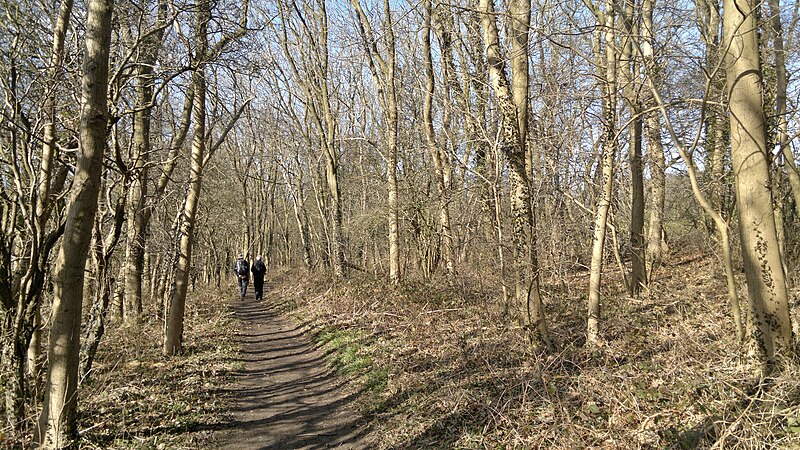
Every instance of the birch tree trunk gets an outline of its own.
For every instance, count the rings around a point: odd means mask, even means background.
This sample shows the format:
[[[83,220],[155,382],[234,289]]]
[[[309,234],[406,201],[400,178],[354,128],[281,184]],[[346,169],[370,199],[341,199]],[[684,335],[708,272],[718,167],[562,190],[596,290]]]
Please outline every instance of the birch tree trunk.
[[[39,422],[38,440],[43,448],[56,449],[70,446],[77,433],[77,395],[81,316],[85,265],[91,239],[99,192],[103,157],[107,143],[108,108],[107,103],[109,57],[113,0],[92,0],[88,6],[81,103],[80,147],[77,166],[70,197],[63,241],[55,267],[56,277],[52,323],[48,352],[48,369],[44,403]]]
[[[749,297],[750,309],[754,325],[753,336],[767,366],[777,363],[776,358],[790,356],[792,331],[789,317],[788,294],[778,242],[772,204],[766,129],[766,120],[762,100],[762,81],[754,6],[751,0],[724,0],[725,63],[727,70],[727,87],[730,112],[731,152],[739,215],[741,244]]]

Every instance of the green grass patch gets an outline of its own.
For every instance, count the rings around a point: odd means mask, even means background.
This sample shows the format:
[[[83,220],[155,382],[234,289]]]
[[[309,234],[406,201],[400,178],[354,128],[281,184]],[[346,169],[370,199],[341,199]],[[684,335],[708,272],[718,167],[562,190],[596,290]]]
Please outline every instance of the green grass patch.
[[[370,355],[371,347],[369,340],[364,333],[356,330],[329,328],[322,329],[314,339],[325,348],[330,357],[330,361],[332,365],[340,375],[357,378],[368,391],[379,392],[386,388],[388,377],[388,372],[386,368],[374,367],[373,359]]]

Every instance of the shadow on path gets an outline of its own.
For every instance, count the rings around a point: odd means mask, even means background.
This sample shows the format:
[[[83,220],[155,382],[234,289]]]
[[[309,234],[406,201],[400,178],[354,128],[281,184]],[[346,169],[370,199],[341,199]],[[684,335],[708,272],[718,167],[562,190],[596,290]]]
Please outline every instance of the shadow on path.
[[[257,302],[251,292],[243,301],[235,300],[232,307],[243,328],[238,336],[242,349],[239,358],[244,368],[235,373],[233,382],[222,393],[230,402],[231,422],[219,425],[219,441],[222,449],[320,449],[331,448],[354,449],[369,448],[365,435],[368,431],[359,424],[359,415],[353,403],[357,395],[347,388],[344,381],[337,378],[327,365],[322,351],[316,348],[298,326],[278,313],[273,305],[276,297],[269,295],[265,285],[265,299]]]

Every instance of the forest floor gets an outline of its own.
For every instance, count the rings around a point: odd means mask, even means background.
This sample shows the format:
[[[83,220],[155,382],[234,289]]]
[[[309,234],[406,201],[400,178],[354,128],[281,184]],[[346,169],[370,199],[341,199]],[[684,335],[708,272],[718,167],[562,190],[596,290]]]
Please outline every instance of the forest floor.
[[[598,348],[585,347],[585,271],[562,273],[543,285],[553,351],[531,346],[525,331],[506,316],[493,275],[462,273],[450,284],[441,278],[408,278],[398,287],[390,287],[383,277],[355,271],[345,280],[297,269],[272,272],[263,302],[233,300],[233,287],[194,290],[187,303],[184,356],[167,358],[160,355],[161,320],[154,316],[137,328],[110,326],[92,375],[81,387],[80,448],[93,449],[323,448],[343,444],[342,448],[399,449],[512,449],[516,448],[589,449],[800,448],[800,364],[791,360],[783,371],[763,379],[755,375],[758,369],[737,343],[718,262],[709,251],[670,256],[651,291],[633,299],[622,290],[618,272],[611,268],[604,276],[602,342]],[[792,290],[795,312],[800,291]]]
[[[149,320],[136,327],[111,326],[98,354],[98,360],[91,378],[85,381],[81,407],[79,449],[243,449],[317,449],[328,448],[355,449],[368,448],[364,423],[354,400],[361,394],[345,374],[336,374],[334,347],[323,348],[318,334],[309,333],[309,326],[287,317],[284,300],[266,284],[264,300],[256,301],[251,288],[243,302],[233,293],[234,289],[201,289],[190,294],[185,322],[185,354],[178,357],[166,358],[160,355],[158,340],[160,320]],[[9,448],[27,448],[26,443],[18,443]]]

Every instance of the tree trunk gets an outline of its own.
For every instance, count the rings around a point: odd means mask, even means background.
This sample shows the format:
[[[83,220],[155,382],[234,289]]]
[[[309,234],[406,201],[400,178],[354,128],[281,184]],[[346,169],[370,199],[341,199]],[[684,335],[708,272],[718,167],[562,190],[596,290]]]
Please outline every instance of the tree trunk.
[[[145,212],[148,193],[148,181],[151,146],[150,133],[154,85],[153,68],[162,45],[163,32],[167,11],[166,1],[160,0],[155,25],[156,29],[140,44],[142,56],[137,68],[136,109],[133,118],[133,144],[134,150],[133,175],[129,192],[128,233],[125,262],[124,322],[130,324],[137,324],[141,321],[142,305],[142,285],[144,270],[144,254],[149,215]]]
[[[44,401],[39,423],[39,441],[44,448],[62,448],[70,445],[76,436],[78,369],[81,315],[85,264],[92,233],[92,228],[97,206],[103,155],[106,147],[108,116],[107,100],[109,56],[113,0],[92,0],[88,5],[82,98],[79,156],[67,213],[64,237],[57,261],[52,324],[48,353],[48,370]]]
[[[127,230],[128,237],[126,247],[123,310],[123,321],[127,324],[137,324],[141,321],[142,303],[142,276],[144,249],[146,234],[143,221],[145,202],[147,197],[148,177],[148,163],[150,151],[150,106],[144,106],[150,104],[153,92],[151,63],[145,62],[143,67],[139,68],[139,76],[137,90],[137,106],[139,110],[134,113],[134,134],[133,138],[134,154],[134,173],[129,191],[129,211],[127,217]]]
[[[643,121],[641,117],[633,121],[631,132],[632,153],[630,155],[632,215],[631,214],[630,240],[632,256],[631,269],[630,292],[634,295],[638,295],[646,284],[645,246],[644,241],[644,224],[645,208],[642,149],[643,127]],[[634,114],[640,114],[638,108]]]
[[[97,287],[89,314],[89,319],[86,323],[79,364],[79,375],[83,381],[89,380],[95,356],[100,343],[105,331],[106,318],[110,301],[114,288],[114,282],[109,272],[110,261],[120,237],[124,220],[124,206],[123,199],[127,196],[123,195],[116,206],[113,220],[114,226],[108,237],[104,239],[100,232],[99,219],[95,226],[93,251],[94,272],[93,276],[97,282]]]
[[[590,272],[588,303],[587,343],[596,346],[599,342],[600,303],[600,290],[603,265],[603,257],[609,208],[613,192],[614,162],[617,149],[616,132],[616,115],[617,99],[615,35],[614,29],[615,23],[614,0],[607,0],[605,11],[598,19],[602,18],[602,26],[598,31],[603,33],[605,38],[605,64],[599,66],[603,72],[599,75],[602,82],[602,101],[604,137],[601,162],[602,170],[602,182],[600,196],[598,197],[595,217]]]
[[[754,338],[767,365],[777,363],[776,359],[791,354],[791,326],[789,316],[788,295],[773,214],[769,170],[769,153],[766,147],[766,119],[762,104],[762,82],[756,24],[752,0],[725,0],[724,5],[725,55],[730,113],[731,151],[739,215],[741,243],[751,311],[755,327]]]
[[[401,275],[400,265],[399,224],[398,197],[399,193],[397,173],[398,159],[398,106],[395,73],[397,68],[393,24],[390,11],[389,0],[384,0],[385,28],[389,42],[389,61],[385,74],[385,83],[387,88],[386,103],[386,128],[389,158],[388,177],[389,239],[389,277],[391,282],[395,284],[399,283]]]
[[[73,5],[73,0],[64,0],[59,8],[54,35],[50,72],[51,92],[46,96],[44,109],[48,119],[44,126],[41,164],[39,174],[39,190],[37,200],[36,216],[39,232],[43,233],[51,211],[50,201],[53,178],[52,167],[56,151],[56,109],[55,88],[61,80],[62,65],[65,40]],[[28,347],[28,370],[34,382],[38,379],[41,368],[40,356],[41,350],[41,317],[40,308],[41,292],[35,296],[37,303],[34,314],[33,332]]]
[[[206,155],[206,78],[205,69],[208,46],[207,31],[210,18],[210,6],[207,0],[201,0],[196,12],[195,27],[195,51],[194,62],[196,66],[192,79],[194,96],[193,109],[194,120],[190,175],[188,182],[188,188],[178,228],[178,242],[174,278],[170,291],[164,343],[162,351],[165,356],[180,354],[182,350],[183,334],[183,323],[186,299],[188,288],[192,248],[197,207],[202,185],[204,159]]]
[[[378,90],[378,94],[384,113],[384,125],[385,139],[387,146],[388,211],[389,275],[390,281],[394,284],[399,283],[401,275],[400,264],[397,167],[398,163],[398,107],[397,89],[395,73],[397,69],[396,46],[389,0],[383,0],[385,42],[387,56],[382,56],[378,51],[377,42],[368,20],[361,7],[359,0],[350,0],[357,14],[359,29],[366,52],[367,61]]]
[[[540,293],[538,262],[536,258],[535,230],[531,208],[530,189],[526,159],[526,146],[519,129],[519,109],[527,109],[527,100],[517,104],[505,75],[505,61],[501,51],[496,21],[494,17],[494,5],[492,0],[480,0],[479,10],[482,14],[482,27],[486,54],[491,82],[497,96],[502,116],[502,127],[503,151],[509,163],[511,190],[511,207],[513,219],[513,237],[515,252],[515,277],[516,283],[515,296],[518,318],[522,324],[530,329],[532,340],[550,346],[549,339]],[[512,67],[513,77],[527,77],[527,73],[520,73],[518,67]],[[512,14],[518,21],[523,12],[516,9]],[[515,85],[518,89],[523,83],[518,79]]]
[[[328,190],[332,203],[332,263],[335,275],[339,277],[346,276],[347,268],[345,264],[345,249],[343,228],[342,197],[339,182],[339,153],[336,142],[337,134],[337,124],[336,117],[331,109],[328,83],[330,82],[328,62],[329,53],[328,46],[328,18],[325,0],[320,0],[320,7],[321,12],[320,16],[322,36],[322,54],[321,69],[324,76],[324,82],[319,86],[321,93],[325,130],[323,142],[326,168],[326,178]]]
[[[302,250],[303,262],[306,269],[310,271],[313,266],[309,227],[305,204],[305,196],[302,185],[302,171],[298,169],[297,191],[293,188],[294,182],[291,180],[288,168],[283,174],[285,182],[289,190],[295,219],[297,224]],[[300,168],[299,159],[296,166]]]
[[[790,144],[787,114],[787,88],[788,78],[786,68],[786,52],[784,44],[784,33],[781,21],[779,0],[769,0],[770,25],[773,41],[773,47],[775,62],[775,95],[775,113],[777,124],[777,142],[783,157],[791,193],[796,209],[800,208],[800,176]],[[787,228],[784,238],[796,239],[797,233]],[[776,217],[776,226],[779,232],[783,229],[783,222]],[[783,202],[778,200],[777,205],[782,206]]]
[[[644,216],[645,208],[642,151],[643,129],[642,106],[639,91],[638,69],[633,50],[633,41],[637,34],[638,28],[635,24],[634,0],[625,0],[624,6],[623,25],[624,34],[621,61],[627,61],[628,66],[623,70],[625,85],[624,93],[629,109],[631,117],[629,151],[629,161],[631,177],[631,203],[630,244],[632,256],[631,261],[631,277],[628,291],[633,295],[638,295],[645,285],[646,276],[644,234]]]
[[[423,108],[423,119],[428,150],[434,163],[434,176],[439,198],[439,228],[441,235],[441,241],[443,245],[442,254],[444,258],[446,273],[450,279],[455,273],[455,262],[452,231],[450,221],[448,191],[445,181],[443,158],[446,157],[437,141],[433,121],[433,99],[435,91],[435,76],[433,70],[433,63],[431,51],[432,13],[432,0],[428,0],[425,4],[425,28],[423,38],[423,42],[425,57],[425,69],[426,87]],[[442,47],[443,58],[448,58],[449,44]],[[443,37],[442,41],[449,42],[449,37]],[[449,32],[443,30],[442,34],[449,36]],[[449,74],[444,74],[445,81]],[[443,66],[448,66],[443,61]]]
[[[665,195],[666,185],[664,151],[661,136],[661,126],[660,113],[656,109],[657,105],[653,93],[648,89],[644,89],[642,95],[643,108],[648,111],[645,116],[646,128],[647,156],[650,175],[650,196],[651,200],[646,252],[646,281],[648,286],[652,283],[655,271],[660,267],[663,257],[663,232]],[[660,71],[656,64],[653,48],[654,35],[653,20],[653,12],[655,0],[644,0],[642,7],[642,51],[646,74],[658,88],[661,84]]]
[[[703,34],[706,48],[706,68],[710,81],[710,87],[707,96],[711,102],[706,105],[705,122],[705,148],[706,152],[705,173],[708,200],[714,211],[725,217],[725,154],[727,150],[728,128],[725,122],[724,97],[724,67],[720,65],[721,58],[720,39],[720,25],[721,21],[719,0],[703,0],[700,5],[704,16],[704,30]],[[713,220],[706,224],[710,231],[716,226]]]
[[[454,115],[453,110],[455,106],[454,93],[458,88],[453,52],[453,16],[452,11],[446,9],[448,5],[438,2],[436,6],[440,11],[435,15],[439,24],[437,33],[439,38],[443,85],[442,125],[443,133],[443,142],[438,142],[434,133],[434,143],[437,143],[436,152],[432,153],[433,159],[437,190],[439,197],[439,231],[442,247],[441,253],[443,257],[446,272],[451,282],[456,270],[456,241],[451,221],[450,207],[453,188],[453,168],[449,149],[458,147],[458,144],[453,142],[458,133],[454,129]]]
[[[283,19],[283,43],[284,52],[297,81],[303,89],[312,121],[318,131],[321,150],[325,163],[325,184],[331,201],[330,220],[325,212],[328,208],[319,207],[326,226],[325,231],[327,237],[331,265],[337,278],[344,276],[346,271],[342,222],[342,205],[341,190],[339,186],[339,153],[337,145],[337,123],[336,116],[331,108],[330,91],[329,87],[330,79],[328,38],[329,34],[329,26],[326,2],[322,0],[317,3],[318,10],[312,14],[317,21],[318,36],[312,35],[309,27],[304,27],[304,31],[309,34],[307,42],[297,43],[308,53],[302,56],[304,60],[313,61],[313,75],[302,73],[295,61],[295,55],[289,48],[288,22],[290,14],[282,3],[280,12]],[[297,7],[294,11],[304,23],[306,19]],[[318,46],[318,48],[305,48],[306,43]]]

